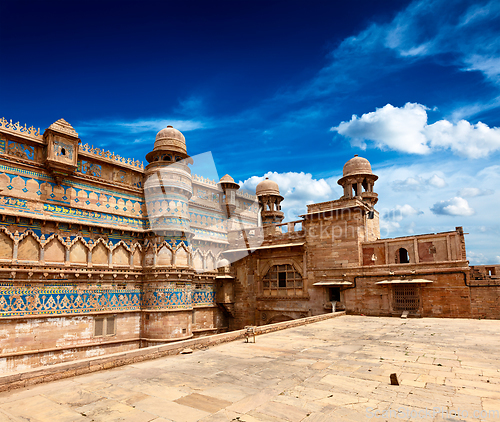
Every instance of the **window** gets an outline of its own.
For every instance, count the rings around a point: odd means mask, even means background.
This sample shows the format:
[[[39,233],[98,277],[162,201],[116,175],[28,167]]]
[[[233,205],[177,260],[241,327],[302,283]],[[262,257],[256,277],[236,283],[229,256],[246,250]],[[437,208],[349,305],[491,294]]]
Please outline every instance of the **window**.
[[[286,282],[286,277],[287,273],[285,272],[278,272],[278,287],[281,288],[285,288],[287,287]]]
[[[108,316],[104,317],[94,317],[94,337],[111,336],[116,335],[116,331],[115,316]]]
[[[410,263],[408,251],[404,248],[400,248],[397,252],[396,263]]]
[[[395,311],[404,311],[417,312],[419,309],[419,303],[420,301],[418,289],[415,285],[395,285],[394,288],[394,302],[393,306]]]
[[[302,277],[295,269],[292,265],[287,264],[285,265],[276,265],[271,267],[263,279],[263,292],[265,296],[271,296],[282,295],[286,296],[297,295],[301,295],[303,286]]]

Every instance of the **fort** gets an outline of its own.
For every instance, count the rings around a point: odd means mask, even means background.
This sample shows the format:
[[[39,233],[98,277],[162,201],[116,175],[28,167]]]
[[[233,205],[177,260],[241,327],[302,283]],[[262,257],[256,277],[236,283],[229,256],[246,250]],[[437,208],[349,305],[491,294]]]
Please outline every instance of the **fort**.
[[[61,118],[40,134],[40,130],[1,119],[0,126],[0,370],[5,373],[163,344],[255,326],[317,316],[337,311],[374,316],[401,316],[500,319],[500,266],[469,266],[462,227],[446,232],[380,240],[376,179],[368,159],[356,156],[346,162],[340,182],[344,196],[327,202],[309,205],[299,221],[283,222],[282,197],[277,184],[270,180],[261,181],[254,195],[243,191],[229,174],[216,181],[190,172],[193,158],[188,155],[184,134],[170,126],[157,133],[152,150],[146,155],[147,165],[82,143],[73,127]]]

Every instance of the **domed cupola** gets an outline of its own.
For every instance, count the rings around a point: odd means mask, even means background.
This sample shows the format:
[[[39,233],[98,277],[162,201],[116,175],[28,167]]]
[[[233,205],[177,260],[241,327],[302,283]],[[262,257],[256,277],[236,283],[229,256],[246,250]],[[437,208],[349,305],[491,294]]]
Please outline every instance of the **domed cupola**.
[[[368,203],[373,206],[378,202],[378,195],[373,190],[374,184],[378,177],[372,171],[370,163],[367,159],[356,155],[346,163],[343,168],[343,177],[338,182],[344,189],[344,196],[340,199],[347,199],[358,198]]]
[[[284,218],[284,214],[281,210],[281,203],[284,199],[280,193],[278,184],[266,177],[266,179],[260,182],[256,187],[256,194],[261,208],[262,224],[280,224]]]
[[[183,134],[178,130],[169,125],[165,128],[159,131],[156,136],[153,150],[146,155],[146,160],[150,163],[154,161],[158,161],[175,162],[188,157],[185,138]]]

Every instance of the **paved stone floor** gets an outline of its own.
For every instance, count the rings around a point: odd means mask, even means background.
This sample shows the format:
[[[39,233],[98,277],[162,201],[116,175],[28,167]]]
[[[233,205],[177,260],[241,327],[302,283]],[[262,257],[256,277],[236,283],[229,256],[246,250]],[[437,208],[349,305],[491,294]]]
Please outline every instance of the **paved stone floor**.
[[[164,358],[0,394],[0,421],[60,422],[98,421],[165,422],[288,421],[292,422],[353,421],[377,420],[474,421],[500,420],[500,321],[482,320],[377,318],[357,316],[345,316],[300,327],[258,336],[255,344],[237,341],[190,354]],[[389,380],[390,373],[397,373],[400,386],[391,386]],[[452,416],[451,410],[458,410],[461,416]]]

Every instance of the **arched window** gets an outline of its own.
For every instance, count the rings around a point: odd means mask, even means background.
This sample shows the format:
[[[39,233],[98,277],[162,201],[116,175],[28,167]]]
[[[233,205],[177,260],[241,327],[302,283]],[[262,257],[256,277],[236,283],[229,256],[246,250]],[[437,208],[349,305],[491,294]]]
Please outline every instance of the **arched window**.
[[[263,292],[265,296],[274,296],[281,295],[286,296],[297,295],[301,295],[303,286],[302,277],[300,273],[296,271],[292,265],[287,264],[285,265],[275,265],[271,267],[263,279]]]
[[[397,257],[398,263],[410,263],[408,251],[404,248],[400,248],[397,253]]]

